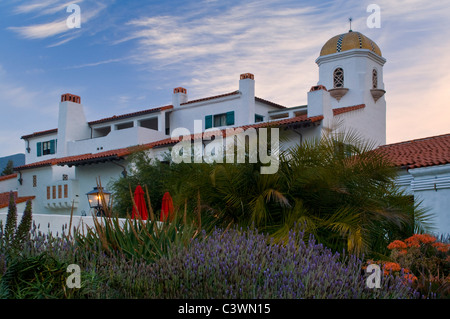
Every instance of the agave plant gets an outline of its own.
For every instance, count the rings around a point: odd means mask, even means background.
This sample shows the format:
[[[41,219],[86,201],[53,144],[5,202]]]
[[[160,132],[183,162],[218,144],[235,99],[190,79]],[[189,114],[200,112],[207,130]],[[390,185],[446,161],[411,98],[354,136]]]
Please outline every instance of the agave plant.
[[[137,258],[141,258],[148,262],[152,262],[168,254],[172,245],[186,245],[199,234],[201,224],[191,223],[186,223],[186,212],[183,217],[176,209],[173,221],[160,222],[156,219],[150,202],[150,198],[147,189],[147,199],[149,204],[150,214],[150,219],[146,220],[139,219],[133,219],[128,216],[123,221],[116,215],[109,211],[102,217],[93,216],[94,220],[94,227],[88,227],[86,233],[77,231],[75,234],[75,240],[78,246],[84,249],[98,249],[110,255],[117,255],[124,256],[129,259]],[[132,195],[130,188],[130,193],[133,205],[136,206]]]

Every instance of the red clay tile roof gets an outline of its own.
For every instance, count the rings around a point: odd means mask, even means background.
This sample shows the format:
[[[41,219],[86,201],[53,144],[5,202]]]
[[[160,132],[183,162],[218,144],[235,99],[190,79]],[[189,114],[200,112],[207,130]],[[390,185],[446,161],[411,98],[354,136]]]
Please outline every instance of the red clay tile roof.
[[[275,126],[290,125],[298,123],[302,123],[303,125],[307,125],[313,123],[323,120],[324,116],[317,116],[308,118],[307,115],[302,115],[296,117],[285,119],[267,122],[262,122],[254,124],[241,126],[237,127],[231,127],[228,129],[237,129],[241,128],[243,129],[268,127]],[[170,138],[147,144],[146,145],[150,148],[178,143],[182,139],[180,136],[179,140],[174,140]],[[226,137],[227,129],[220,129],[222,136]],[[190,138],[195,139],[197,135],[191,134]],[[197,137],[202,138],[202,134]],[[211,131],[211,135],[213,135],[213,131]]]
[[[91,154],[93,153],[89,153],[80,155],[64,157],[58,159],[57,164],[62,166],[65,165],[75,165],[79,163],[85,163],[92,162],[90,163],[100,162],[104,162],[108,160],[116,159],[117,160],[122,158],[130,154],[139,150],[139,147],[129,147],[113,150],[107,151]]]
[[[52,166],[58,163],[58,159],[52,158],[54,159],[43,160],[45,161],[36,162],[19,166],[14,168],[14,171],[19,171],[25,169],[37,168],[47,166]]]
[[[41,131],[32,133],[32,134],[25,135],[20,138],[22,139],[27,139],[29,138],[41,136],[50,134],[57,133],[58,129],[51,129],[49,130]]]
[[[363,108],[365,108],[365,104],[360,104],[358,105],[345,107],[337,108],[333,109],[333,114],[334,116],[345,113],[349,112]]]
[[[2,181],[15,178],[17,177],[17,173],[13,173],[15,174],[4,175],[6,176],[0,176],[0,181]]]
[[[10,192],[6,192],[4,193],[0,193],[0,209],[4,208],[9,206],[10,194]],[[13,194],[16,204],[17,204],[28,201],[28,200],[32,200],[36,197],[34,196],[32,196],[18,197],[18,195],[17,191],[14,191]]]
[[[121,115],[118,116],[114,115],[114,116],[98,120],[88,122],[89,125],[91,125],[103,123],[132,117],[137,116],[153,113],[155,113],[164,110],[171,109],[174,107],[171,105],[168,105],[164,106],[135,112]]]
[[[239,91],[235,91],[231,92],[214,96],[204,98],[193,100],[183,103],[179,104],[181,105],[184,105],[201,102],[214,99],[220,98],[228,96],[236,95],[240,93]]]
[[[255,97],[255,100],[262,103],[268,104],[268,105],[283,109],[287,107],[281,105],[264,99],[257,97]]]
[[[446,135],[441,135],[391,144],[382,146],[377,149],[387,155],[388,159],[396,166],[403,167],[408,169],[415,168],[446,164],[450,163],[450,134],[444,134]]]

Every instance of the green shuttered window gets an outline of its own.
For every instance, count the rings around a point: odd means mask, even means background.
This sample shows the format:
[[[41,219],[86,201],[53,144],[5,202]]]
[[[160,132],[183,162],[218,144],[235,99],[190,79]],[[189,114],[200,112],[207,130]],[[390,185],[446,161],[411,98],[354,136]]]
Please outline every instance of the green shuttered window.
[[[37,145],[37,154],[38,158],[40,156],[54,154],[56,153],[57,145],[57,140],[55,139],[53,140],[51,140],[43,142],[37,142],[36,147]]]
[[[212,115],[209,115],[205,116],[205,129],[208,129],[214,127],[219,127],[223,126],[234,125],[235,123],[235,118],[234,111],[230,111],[230,112]]]

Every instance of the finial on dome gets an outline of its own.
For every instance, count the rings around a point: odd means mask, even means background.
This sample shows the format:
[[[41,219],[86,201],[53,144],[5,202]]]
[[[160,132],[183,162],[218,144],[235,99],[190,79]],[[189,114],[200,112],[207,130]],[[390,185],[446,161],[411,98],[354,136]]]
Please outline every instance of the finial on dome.
[[[352,32],[351,24],[352,22],[352,17],[350,17],[349,20],[350,27],[349,32]]]

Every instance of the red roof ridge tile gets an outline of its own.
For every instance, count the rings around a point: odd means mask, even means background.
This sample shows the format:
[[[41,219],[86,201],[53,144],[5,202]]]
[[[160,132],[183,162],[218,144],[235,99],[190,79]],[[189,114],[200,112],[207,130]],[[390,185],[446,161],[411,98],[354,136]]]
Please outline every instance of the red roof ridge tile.
[[[52,158],[52,159],[45,160],[28,164],[22,165],[23,166],[14,167],[14,171],[19,171],[25,169],[35,168],[47,166],[51,166],[56,165],[58,160],[56,158]]]
[[[156,112],[173,108],[173,105],[164,105],[166,106],[162,106],[144,110],[124,114],[120,115],[113,115],[113,116],[101,119],[88,122],[89,125],[93,125],[101,123],[103,123],[120,119],[127,118],[135,116],[143,115]]]
[[[241,92],[238,90],[235,91],[218,95],[202,98],[189,101],[182,103],[179,105],[184,105],[196,103],[205,101],[209,100],[216,99],[228,96],[235,95],[239,94]]]
[[[59,130],[56,128],[54,129],[52,129],[41,131],[30,133],[32,134],[24,135],[20,138],[22,139],[28,139],[28,138],[40,136],[50,134],[56,133]]]
[[[363,108],[365,108],[366,105],[364,104],[361,104],[357,105],[344,107],[336,108],[333,109],[333,115],[336,116],[345,113],[349,112]]]
[[[255,96],[255,100],[263,103],[268,104],[275,107],[283,109],[287,108],[287,107],[271,101],[258,97]]]
[[[10,194],[10,192],[3,192],[5,193],[0,193],[0,209],[4,208],[9,206]],[[31,200],[35,199],[35,196],[27,196],[19,197],[17,191],[13,191],[13,194],[16,205],[17,204],[25,202],[29,200]]]
[[[443,134],[427,137],[414,139],[403,141],[392,143],[380,146],[380,148],[384,147],[388,147],[396,145],[405,144],[424,141],[437,138],[443,138],[450,137],[450,133],[445,133],[447,134]]]
[[[17,173],[15,173],[11,174],[2,176],[0,176],[0,181],[2,181],[15,178],[17,177]]]

